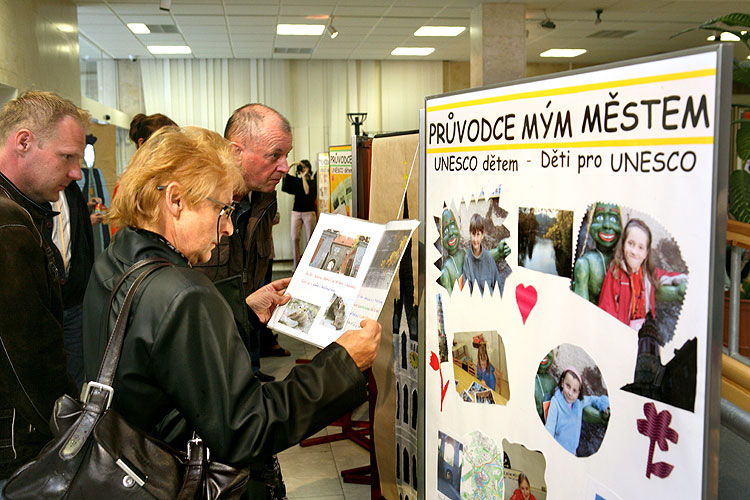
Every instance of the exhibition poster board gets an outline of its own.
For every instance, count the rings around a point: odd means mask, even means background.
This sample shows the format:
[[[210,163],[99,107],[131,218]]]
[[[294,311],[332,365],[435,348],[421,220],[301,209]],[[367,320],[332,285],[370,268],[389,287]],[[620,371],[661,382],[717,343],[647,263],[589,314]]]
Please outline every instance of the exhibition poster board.
[[[719,45],[429,98],[425,106],[423,176],[426,271],[422,351],[424,428],[422,452],[425,467],[420,498],[508,498],[528,488],[536,499],[714,498],[716,487],[720,361],[720,333],[726,207],[726,160],[732,48]]]
[[[329,146],[330,197],[330,212],[340,214],[351,215],[352,193],[352,149],[351,145]]]
[[[416,295],[419,264],[418,255],[418,239],[415,231],[408,250],[395,277],[379,318],[383,328],[380,349],[372,368],[378,391],[374,417],[371,421],[381,494],[386,499],[407,498],[416,500],[418,480],[413,482],[413,475],[402,474],[403,463],[416,463],[418,455],[418,439],[417,420],[420,404],[400,404],[405,399],[418,402],[418,330],[417,309],[412,305],[419,302]],[[414,131],[377,135],[372,139],[370,202],[368,220],[380,223],[405,216],[405,210],[410,218],[417,218],[419,211],[419,170],[418,153],[420,145],[419,134]],[[411,258],[410,273],[406,272],[406,260]],[[400,471],[396,471],[397,457]]]
[[[318,207],[319,213],[330,213],[330,185],[329,162],[329,153],[325,152],[322,152],[318,154],[318,173],[317,177],[318,191]]]

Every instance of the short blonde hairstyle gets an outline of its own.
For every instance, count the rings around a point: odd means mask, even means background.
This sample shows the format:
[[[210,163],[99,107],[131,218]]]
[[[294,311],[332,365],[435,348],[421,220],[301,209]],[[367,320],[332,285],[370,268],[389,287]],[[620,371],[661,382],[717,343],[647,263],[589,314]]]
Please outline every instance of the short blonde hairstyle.
[[[88,126],[91,116],[88,111],[81,109],[71,101],[52,92],[38,91],[29,91],[7,103],[0,112],[0,138],[3,144],[10,135],[21,128],[26,128],[32,131],[40,143],[52,136],[59,121],[68,116],[76,119],[84,131],[88,130]]]
[[[179,183],[183,190],[184,200],[188,206],[194,207],[209,197],[215,196],[217,190],[229,187],[236,193],[241,192],[245,184],[229,143],[217,133],[197,127],[179,127],[167,126],[158,130],[135,153],[119,182],[117,195],[113,198],[107,221],[117,227],[132,226],[137,227],[158,224],[162,216],[159,206],[162,193],[156,188],[174,181]]]

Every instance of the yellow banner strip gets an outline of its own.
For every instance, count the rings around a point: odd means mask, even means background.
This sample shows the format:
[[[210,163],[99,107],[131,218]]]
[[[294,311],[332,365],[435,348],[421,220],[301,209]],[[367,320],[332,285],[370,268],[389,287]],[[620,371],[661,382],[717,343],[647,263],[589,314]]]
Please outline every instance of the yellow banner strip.
[[[714,139],[711,135],[703,137],[687,137],[667,138],[603,140],[539,143],[505,144],[495,144],[432,148],[427,149],[427,154],[435,154],[460,152],[507,150],[516,150],[562,148],[583,148],[608,147],[653,146],[684,145],[713,145]]]
[[[328,148],[331,151],[349,151],[351,150],[351,146],[333,146]]]
[[[563,95],[596,90],[608,89],[614,87],[621,87],[647,84],[711,76],[716,74],[716,68],[705,69],[627,79],[615,81],[593,83],[553,89],[548,89],[497,96],[439,105],[427,107],[427,112],[429,112],[486,104],[531,98]]]

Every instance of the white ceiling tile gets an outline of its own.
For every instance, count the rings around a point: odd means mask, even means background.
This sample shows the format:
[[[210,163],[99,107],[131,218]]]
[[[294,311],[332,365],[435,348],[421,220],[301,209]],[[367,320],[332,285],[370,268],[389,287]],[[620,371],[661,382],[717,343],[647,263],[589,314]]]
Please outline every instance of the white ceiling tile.
[[[123,22],[128,23],[132,23],[136,22],[148,24],[163,24],[170,25],[174,24],[172,17],[168,15],[140,15],[129,14],[120,16]],[[113,18],[117,18],[113,16]]]
[[[175,15],[224,15],[224,10],[220,4],[184,4],[176,2],[172,4],[171,12]]]
[[[204,35],[185,35],[186,40],[192,45],[203,45],[220,42],[228,43],[230,37],[226,34],[222,34],[210,35],[202,34]]]
[[[316,16],[329,15],[333,12],[329,5],[312,5],[308,6],[304,5],[281,5],[279,11],[279,15],[298,16]]]
[[[152,34],[140,39],[144,45],[181,45],[186,42],[180,34]]]
[[[253,43],[264,43],[269,45],[273,45],[273,39],[266,36],[260,35],[231,35],[232,43],[252,44]]]
[[[109,3],[109,5],[118,15],[136,14],[153,15],[165,13],[159,9],[159,2],[155,1],[147,3]]]
[[[273,25],[275,30],[278,18],[275,16],[233,16],[231,17],[227,17],[230,27],[241,26],[252,26]]]
[[[202,16],[185,15],[181,16],[175,16],[178,26],[205,26],[209,25],[218,26],[222,26],[226,25],[226,20],[224,16],[210,15]]]
[[[436,15],[441,9],[434,7],[402,7],[393,7],[389,9],[386,15],[388,17],[396,17],[400,16],[405,17],[410,17],[430,18]]]
[[[277,36],[274,44],[276,47],[293,48],[312,48],[316,46],[318,42],[317,37],[299,36]]]
[[[261,36],[265,39],[272,40],[275,38],[275,27],[260,27],[256,26],[254,27],[243,27],[245,28],[230,27],[230,33],[233,38],[254,40]]]
[[[221,36],[227,37],[228,32],[225,26],[190,26],[182,28],[182,32],[186,37],[197,38]]]
[[[279,8],[277,5],[230,5],[225,3],[225,11],[227,16],[242,15],[255,16],[272,15],[274,16],[278,14]]]
[[[335,16],[365,17],[365,16],[378,18],[384,14],[386,9],[378,6],[371,6],[369,1],[362,6],[354,6],[338,5],[333,12]]]
[[[361,29],[361,27],[370,27],[376,24],[381,18],[369,17],[334,17],[333,22],[336,28],[351,27]]]

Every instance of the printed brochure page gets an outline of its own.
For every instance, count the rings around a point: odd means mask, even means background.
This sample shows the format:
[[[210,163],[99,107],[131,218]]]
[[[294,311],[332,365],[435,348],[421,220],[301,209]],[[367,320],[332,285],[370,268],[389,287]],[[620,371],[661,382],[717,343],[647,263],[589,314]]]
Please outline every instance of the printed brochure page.
[[[267,325],[275,331],[289,335],[322,348],[334,341],[347,330],[360,328],[360,321],[365,318],[377,319],[382,308],[398,266],[413,232],[420,222],[415,220],[403,220],[391,221],[384,225],[342,215],[334,215],[322,213],[286,293],[292,296],[290,301],[276,310]]]

